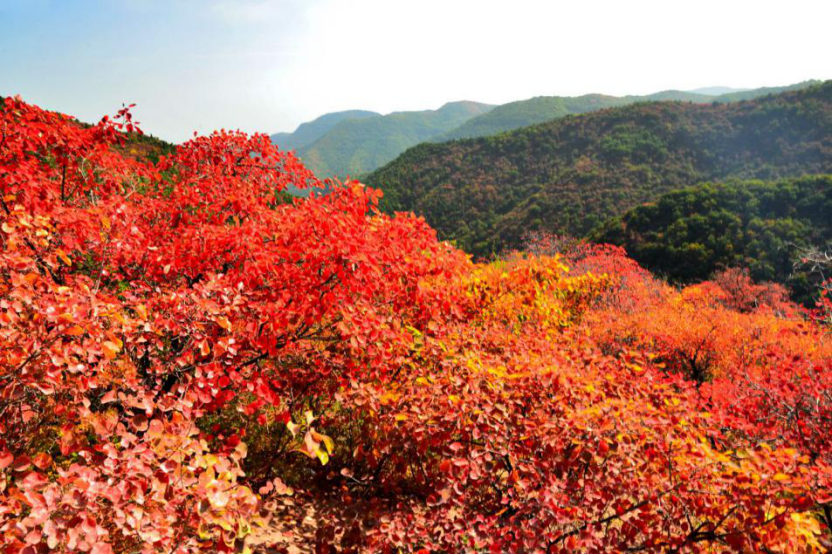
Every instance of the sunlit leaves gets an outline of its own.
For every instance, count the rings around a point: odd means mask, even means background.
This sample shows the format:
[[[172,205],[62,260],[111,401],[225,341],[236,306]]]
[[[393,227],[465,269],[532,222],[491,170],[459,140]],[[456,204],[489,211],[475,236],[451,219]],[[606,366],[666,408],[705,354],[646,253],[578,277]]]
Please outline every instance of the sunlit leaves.
[[[153,166],[123,157],[112,147],[123,139],[112,119],[90,128],[15,100],[7,100],[0,118],[8,137],[0,148],[2,246],[0,269],[0,544],[7,551],[240,551],[260,532],[263,496],[289,497],[314,504],[349,549],[373,551],[614,551],[829,550],[823,510],[830,502],[830,350],[827,333],[770,289],[732,275],[677,292],[648,275],[616,248],[575,245],[560,255],[547,247],[477,265],[412,215],[382,216],[376,207],[381,193],[351,181],[318,195],[321,184],[291,155],[277,151],[265,136],[226,132],[195,138]],[[277,203],[274,195],[291,185],[315,189],[308,199]]]

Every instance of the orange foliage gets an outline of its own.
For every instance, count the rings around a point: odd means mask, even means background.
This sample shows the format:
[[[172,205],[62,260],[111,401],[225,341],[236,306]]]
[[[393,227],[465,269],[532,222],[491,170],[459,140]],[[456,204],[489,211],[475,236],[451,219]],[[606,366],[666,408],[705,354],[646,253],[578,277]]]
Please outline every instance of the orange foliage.
[[[381,193],[353,182],[322,184],[291,155],[277,151],[265,136],[226,132],[195,138],[155,165],[121,157],[122,130],[134,130],[128,110],[89,129],[15,99],[7,99],[0,110],[0,242],[0,544],[4,551],[233,551],[247,548],[253,532],[269,524],[262,514],[265,497],[293,494],[361,509],[359,515],[320,508],[328,527],[317,548],[363,551],[826,551],[830,550],[832,373],[828,331],[786,301],[778,288],[756,286],[737,273],[679,291],[655,280],[616,248],[580,245],[513,256],[490,264],[475,264],[412,214],[382,215],[376,207]],[[281,204],[279,194],[290,186],[313,188],[311,197]]]
[[[756,286],[745,278],[738,281],[733,272],[719,275],[715,280],[677,290],[657,283],[646,289],[642,287],[629,288],[626,305],[605,303],[587,317],[587,326],[605,352],[616,353],[629,349],[650,353],[670,371],[678,372],[698,382],[749,372],[765,364],[769,353],[774,350],[784,354],[823,360],[832,356],[832,338],[810,323],[801,309],[786,300],[778,286]]]

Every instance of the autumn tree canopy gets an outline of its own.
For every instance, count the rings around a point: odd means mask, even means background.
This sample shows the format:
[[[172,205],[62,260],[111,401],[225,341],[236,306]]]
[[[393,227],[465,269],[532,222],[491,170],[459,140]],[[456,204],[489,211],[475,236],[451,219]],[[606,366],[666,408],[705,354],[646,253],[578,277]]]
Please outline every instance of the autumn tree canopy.
[[[479,264],[445,242],[421,219],[402,212],[389,217],[378,210],[381,192],[356,183],[322,183],[291,154],[278,151],[266,136],[224,131],[193,139],[153,163],[130,153],[129,137],[137,132],[128,108],[92,127],[11,98],[0,109],[0,508],[0,544],[6,552],[221,551],[275,548],[275,526],[301,534],[301,523],[291,520],[293,506],[314,505],[322,518],[308,549],[359,551],[829,551],[832,547],[832,339],[827,321],[791,303],[777,286],[754,284],[741,270],[680,290],[660,282],[614,247],[565,244],[546,239],[496,262]],[[310,197],[285,201],[287,187],[312,190]]]

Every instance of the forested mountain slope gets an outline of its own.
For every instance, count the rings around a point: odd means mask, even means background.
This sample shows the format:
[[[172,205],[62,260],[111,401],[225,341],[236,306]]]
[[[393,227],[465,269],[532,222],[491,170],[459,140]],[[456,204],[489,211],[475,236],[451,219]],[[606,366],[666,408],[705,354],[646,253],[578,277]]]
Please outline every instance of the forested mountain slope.
[[[294,150],[308,145],[322,137],[340,122],[371,117],[381,117],[377,112],[362,110],[348,110],[325,114],[309,122],[302,123],[294,132],[289,133],[285,132],[272,134],[270,138],[281,150]]]
[[[655,202],[637,207],[609,221],[590,237],[595,241],[623,246],[631,257],[650,270],[680,284],[706,280],[717,270],[730,267],[746,267],[755,281],[775,281],[789,285],[802,301],[818,288],[799,267],[799,260],[803,250],[812,247],[822,248],[832,241],[832,175],[787,179],[776,182],[746,181],[731,181],[721,184],[707,183],[666,193]]]
[[[469,119],[490,110],[492,106],[474,102],[463,101],[449,103],[436,110],[397,112],[389,115],[343,120],[315,142],[296,149],[299,155],[307,166],[314,170],[319,177],[356,175],[370,171],[390,161],[407,148],[457,127]]]
[[[473,118],[459,127],[433,140],[437,142],[449,140],[487,136],[563,117],[567,115],[584,113],[610,107],[614,107],[649,101],[680,101],[701,103],[724,102],[732,102],[756,98],[767,95],[806,88],[820,81],[806,81],[801,83],[783,87],[768,87],[727,93],[719,95],[710,95],[703,92],[670,90],[647,95],[631,95],[620,97],[597,94],[591,94],[575,97],[544,96],[513,102],[498,106],[485,114]]]
[[[456,240],[461,247],[477,255],[487,255],[517,245],[524,232],[537,229],[583,236],[603,221],[673,189],[703,181],[732,177],[767,179],[832,172],[832,81],[805,89],[743,102],[699,104],[666,102],[646,103],[573,116],[491,137],[416,146],[365,178],[367,183],[384,189],[383,207],[389,211],[412,211],[424,216],[443,238]]]
[[[647,101],[680,101],[702,103],[737,101],[793,89],[805,88],[816,82],[808,81],[785,87],[760,88],[720,95],[701,94],[695,91],[668,90],[648,95],[633,95],[618,97],[599,94],[590,94],[574,97],[544,96],[513,102],[495,107],[473,102],[451,102],[436,110],[396,112],[386,115],[364,110],[351,110],[326,114],[314,120],[302,124],[292,133],[276,133],[271,136],[272,142],[283,150],[296,150],[306,163],[321,176],[354,176],[372,171],[391,160],[408,148],[424,141],[441,142],[448,140],[486,136],[560,118],[572,114],[577,114]]]

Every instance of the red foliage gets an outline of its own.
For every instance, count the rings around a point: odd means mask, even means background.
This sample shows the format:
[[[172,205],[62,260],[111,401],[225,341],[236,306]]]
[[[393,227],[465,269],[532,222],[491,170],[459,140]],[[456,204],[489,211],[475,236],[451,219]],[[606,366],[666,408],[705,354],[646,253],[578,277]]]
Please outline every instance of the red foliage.
[[[776,288],[756,286],[737,273],[679,292],[659,283],[616,248],[582,245],[554,248],[486,264],[474,264],[413,215],[384,216],[376,208],[381,193],[354,182],[329,184],[330,193],[290,154],[277,151],[263,135],[222,132],[194,139],[154,165],[120,155],[124,131],[134,131],[128,110],[90,127],[9,98],[0,111],[0,190],[2,217],[0,271],[0,543],[5,551],[240,551],[270,524],[261,515],[263,497],[298,493],[362,511],[357,518],[321,502],[320,510],[329,527],[317,547],[348,550],[521,551],[788,551],[829,549],[830,455],[828,433],[832,367],[827,332],[788,304]],[[683,364],[695,352],[707,353],[708,371],[692,377]],[[284,204],[280,194],[289,186],[313,188],[311,197]]]
[[[725,307],[739,312],[748,313],[756,310],[765,307],[787,316],[796,316],[796,308],[789,300],[787,291],[783,286],[775,283],[769,283],[755,284],[750,278],[746,269],[732,268],[717,273],[710,282],[706,282],[700,285],[703,290],[707,286],[710,290],[705,295]]]

